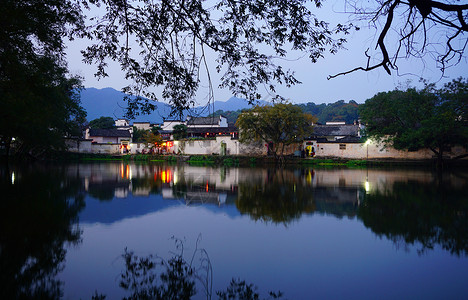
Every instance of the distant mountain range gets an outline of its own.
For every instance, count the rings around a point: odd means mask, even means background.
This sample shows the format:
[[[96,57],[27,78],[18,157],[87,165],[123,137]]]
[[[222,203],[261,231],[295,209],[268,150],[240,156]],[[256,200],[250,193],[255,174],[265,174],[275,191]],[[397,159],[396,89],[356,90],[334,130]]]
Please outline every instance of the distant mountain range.
[[[95,88],[86,88],[81,93],[81,97],[82,105],[87,112],[87,120],[90,121],[103,116],[116,118],[122,118],[125,114],[127,103],[123,101],[125,94],[120,91],[110,88],[97,89]],[[324,123],[328,121],[345,121],[348,125],[359,119],[359,115],[358,110],[359,104],[352,100],[347,103],[343,99],[334,103],[323,104],[316,104],[312,102],[297,104],[303,111],[317,117],[319,123]],[[219,111],[228,112],[230,113],[220,113],[228,118],[228,122],[234,123],[239,114],[238,110],[240,110],[253,107],[245,100],[240,98],[232,97],[226,101],[216,101],[208,106],[201,106],[193,108],[190,112],[190,115],[197,116],[206,116],[211,113],[218,112],[214,115],[219,115]],[[167,104],[160,102],[155,102],[157,109],[149,115],[140,115],[129,122],[141,122],[162,123],[165,118],[170,118],[171,107]],[[257,103],[261,105],[268,104],[264,100]]]
[[[95,88],[87,88],[81,91],[81,100],[83,108],[87,111],[87,120],[89,121],[103,116],[116,118],[123,118],[127,104],[123,100],[125,94],[120,91],[110,88],[97,89]],[[240,98],[232,97],[226,101],[215,101],[207,110],[207,107],[198,107],[194,108],[192,113],[202,116],[206,116],[210,112],[219,110],[226,111],[233,111],[253,107],[249,105],[246,100]],[[149,115],[142,115],[138,116],[132,121],[141,122],[162,123],[164,118],[168,118],[171,110],[171,107],[167,104],[160,102],[155,102],[157,109]]]

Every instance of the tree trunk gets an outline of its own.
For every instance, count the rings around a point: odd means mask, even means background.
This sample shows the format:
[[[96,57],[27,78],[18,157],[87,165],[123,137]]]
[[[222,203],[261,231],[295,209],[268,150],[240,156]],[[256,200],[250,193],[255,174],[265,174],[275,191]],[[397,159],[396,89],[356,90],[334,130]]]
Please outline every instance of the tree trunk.
[[[439,148],[439,150],[437,160],[437,169],[441,170],[443,167],[443,152],[442,148]]]
[[[443,147],[439,145],[438,150],[438,151],[434,148],[429,148],[435,155],[436,153],[437,159],[436,166],[438,170],[441,170],[443,166]]]

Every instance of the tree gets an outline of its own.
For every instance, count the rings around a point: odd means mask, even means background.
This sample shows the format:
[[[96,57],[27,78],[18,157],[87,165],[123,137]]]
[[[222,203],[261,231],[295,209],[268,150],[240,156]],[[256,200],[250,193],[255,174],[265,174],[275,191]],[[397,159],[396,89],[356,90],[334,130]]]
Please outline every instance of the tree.
[[[351,124],[359,119],[358,108],[359,105],[354,101],[350,99],[349,103],[345,103],[343,99],[334,103],[316,105],[315,103],[311,102],[304,104],[298,104],[298,106],[302,108],[304,112],[308,113],[317,117],[319,123],[324,123],[328,121],[343,121],[347,123],[347,124]]]
[[[174,140],[179,140],[183,139],[187,137],[187,126],[183,124],[178,124],[180,125],[175,125],[173,129],[173,134]]]
[[[13,81],[22,79],[19,66],[35,66],[38,58],[45,56],[54,58],[58,65],[65,68],[64,38],[86,37],[92,39],[93,44],[83,51],[85,62],[97,65],[97,76],[107,76],[107,64],[110,59],[119,63],[127,78],[135,83],[122,89],[128,94],[127,116],[131,118],[140,113],[150,112],[156,108],[153,101],[166,100],[180,116],[183,110],[193,106],[202,78],[210,80],[208,98],[212,101],[211,74],[213,70],[220,74],[221,87],[230,89],[234,95],[241,96],[251,102],[262,97],[258,87],[266,87],[267,92],[275,92],[275,84],[290,86],[299,82],[291,71],[283,69],[279,62],[291,51],[298,51],[307,55],[314,63],[328,52],[336,53],[346,41],[344,36],[357,27],[349,23],[332,26],[316,17],[311,10],[313,6],[320,8],[322,1],[314,0],[313,5],[301,0],[276,1],[220,0],[214,2],[195,0],[153,1],[145,0],[125,0],[115,1],[93,0],[5,0],[0,7],[0,47],[1,77],[7,87],[17,90],[24,88],[25,99],[32,99],[31,95],[39,95],[36,90],[28,92],[27,85]],[[381,52],[381,62],[373,65],[370,58],[366,67],[356,68],[368,71],[383,66],[388,72],[395,67],[401,49],[405,49],[407,56],[428,53],[437,54],[443,71],[451,61],[455,63],[463,57],[466,44],[466,4],[455,5],[448,0],[443,2],[414,0],[403,2],[399,0],[379,1],[375,9],[354,5],[356,15],[370,16],[377,29],[382,18],[386,19],[380,33],[377,45]],[[403,37],[393,55],[389,54],[386,45],[389,32],[396,32]],[[83,10],[102,5],[103,15],[86,19]],[[398,15],[406,17],[402,28],[398,28],[393,18]],[[441,33],[435,37],[436,43],[423,34],[430,31]],[[437,45],[445,45],[445,51],[431,48]],[[208,61],[208,52],[218,57]],[[415,48],[416,43],[420,43],[422,48]],[[423,39],[416,39],[420,32]],[[158,96],[154,90],[161,91]]]
[[[80,106],[79,91],[81,84],[80,78],[69,76],[65,61],[63,37],[72,35],[69,27],[80,28],[84,25],[80,10],[74,1],[64,0],[40,1],[21,1],[7,0],[2,2],[0,9],[1,18],[0,25],[0,143],[4,145],[8,155],[11,142],[15,141],[16,152],[23,153],[36,154],[46,149],[57,149],[65,147],[64,136],[79,135],[79,127],[84,121],[85,113]]]
[[[275,92],[275,84],[292,85],[298,83],[292,71],[285,70],[278,64],[279,58],[284,57],[289,49],[303,52],[308,54],[312,62],[316,61],[328,51],[335,54],[346,40],[340,34],[347,34],[352,27],[339,24],[334,27],[323,21],[316,18],[309,8],[309,4],[299,0],[285,1],[222,1],[208,2],[196,0],[152,1],[125,1],[103,1],[106,10],[106,14],[93,20],[90,33],[95,43],[84,51],[85,62],[92,64],[97,64],[97,76],[107,76],[106,69],[108,59],[119,62],[128,79],[134,80],[134,84],[123,88],[124,92],[137,96],[136,98],[128,97],[128,117],[134,116],[139,111],[146,112],[156,109],[151,100],[166,100],[178,111],[189,108],[193,105],[203,72],[206,78],[211,78],[209,65],[216,64],[211,71],[216,70],[221,76],[221,87],[230,89],[234,95],[242,96],[251,102],[262,97],[257,87],[266,86],[269,91]],[[161,85],[162,91],[159,97],[148,89]],[[208,51],[218,56],[215,60],[207,60]],[[317,7],[321,7],[321,1],[317,0],[312,2]]]
[[[143,142],[144,135],[145,135],[147,131],[143,129],[138,129],[137,127],[133,126],[132,142],[135,143],[139,143]]]
[[[240,142],[262,141],[274,143],[274,154],[276,158],[279,154],[283,156],[285,146],[301,141],[306,137],[310,135],[312,131],[312,124],[317,119],[308,114],[303,113],[300,107],[290,104],[278,103],[271,106],[257,106],[240,114],[236,124],[240,131]]]
[[[151,148],[158,147],[162,144],[163,140],[160,134],[154,134],[154,133],[150,131],[146,131],[142,139],[145,143],[151,145],[150,149]]]
[[[101,116],[101,117],[90,121],[89,123],[89,127],[91,128],[98,129],[110,129],[115,128],[115,122],[113,118],[111,117],[107,117]]]
[[[370,71],[382,67],[389,75],[392,70],[398,70],[398,60],[413,57],[418,58],[429,57],[431,61],[435,60],[443,74],[446,68],[457,64],[463,59],[468,40],[466,33],[468,32],[467,17],[468,3],[457,4],[461,1],[446,0],[442,1],[414,0],[403,1],[399,0],[377,0],[374,5],[360,1],[346,1],[346,11],[354,15],[355,19],[375,29],[377,40],[376,47],[378,53],[370,53],[369,48],[365,53],[367,60],[366,65],[328,77],[329,79],[357,71]]]
[[[86,205],[83,190],[83,179],[66,167],[54,168],[36,168],[15,169],[16,177],[14,184],[8,179],[9,173],[0,172],[0,189],[2,193],[0,204],[0,263],[2,271],[0,273],[0,299],[59,299],[63,294],[64,283],[57,275],[63,271],[67,250],[73,246],[77,247],[82,240],[80,228],[76,225],[79,220],[79,214]]]
[[[468,146],[468,121],[467,117],[468,99],[468,81],[459,79],[451,82],[441,89],[436,90],[434,84],[426,84],[425,88],[418,90],[414,88],[410,88],[405,91],[396,90],[389,92],[379,93],[364,103],[359,114],[366,125],[366,132],[369,137],[375,138],[397,149],[406,149],[412,151],[426,148],[434,152],[440,163],[447,148],[456,145]]]
[[[252,180],[239,183],[239,195],[235,203],[237,208],[241,214],[248,214],[252,220],[261,220],[265,222],[280,223],[286,225],[301,218],[305,214],[313,213],[316,209],[316,204],[313,198],[313,188],[299,183],[300,179],[290,170],[276,169],[267,169],[268,176],[259,180]]]
[[[466,215],[468,211],[468,204],[466,194],[466,183],[458,185],[448,184],[449,181],[440,179],[435,180],[426,182],[396,181],[384,191],[375,191],[369,194],[365,194],[358,211],[358,217],[364,224],[368,228],[380,238],[385,237],[397,245],[419,245],[418,253],[422,253],[432,250],[437,246],[457,256],[467,257],[468,253],[468,219]]]
[[[154,134],[157,134],[155,135],[159,134],[162,129],[159,125],[155,125],[153,126],[152,126],[150,131]]]
[[[81,88],[81,82],[79,78],[68,77],[66,68],[60,66],[55,57],[46,56],[37,56],[33,63],[15,64],[15,70],[5,70],[14,72],[15,76],[0,76],[0,97],[1,101],[0,118],[0,142],[5,145],[7,157],[9,155],[10,145],[14,141],[16,155],[29,154],[36,156],[46,150],[51,149],[65,149],[65,137],[80,136],[82,124],[85,120],[86,113],[80,105],[79,89]]]

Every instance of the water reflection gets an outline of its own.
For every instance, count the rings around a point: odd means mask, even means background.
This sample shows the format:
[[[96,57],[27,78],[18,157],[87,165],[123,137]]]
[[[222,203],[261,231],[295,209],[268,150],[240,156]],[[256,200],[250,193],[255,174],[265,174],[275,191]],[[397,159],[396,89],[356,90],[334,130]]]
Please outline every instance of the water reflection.
[[[62,283],[54,277],[62,270],[67,245],[79,243],[81,233],[77,225],[79,211],[84,207],[81,179],[68,173],[64,170],[54,169],[29,168],[13,169],[3,168],[0,173],[2,197],[0,204],[0,299],[58,299],[62,293]]]
[[[295,172],[287,170],[282,170],[266,169],[264,178],[254,178],[239,183],[239,190],[238,197],[235,203],[238,210],[243,214],[248,214],[253,220],[262,220],[267,222],[282,223],[286,224],[301,217],[305,213],[313,213],[316,209],[313,190],[311,184],[304,184],[304,172]]]
[[[251,225],[249,218],[265,226],[280,224],[283,228],[318,215],[332,216],[332,220],[349,219],[361,223],[377,236],[382,237],[403,249],[416,246],[420,254],[439,247],[454,256],[466,256],[468,252],[468,173],[435,174],[429,171],[413,169],[403,170],[360,169],[264,168],[227,168],[197,167],[185,165],[100,163],[60,166],[44,166],[1,168],[1,190],[3,194],[0,204],[0,295],[1,299],[34,298],[44,295],[55,299],[61,295],[62,283],[54,277],[63,267],[67,245],[80,242],[80,227],[87,224],[114,224],[126,219],[163,211],[172,207],[198,206],[211,212],[234,218],[244,215]]]
[[[377,235],[386,237],[398,245],[419,243],[421,251],[431,249],[437,244],[454,254],[467,254],[468,228],[467,224],[468,202],[468,180],[466,174],[452,173],[436,174],[429,171],[413,169],[400,170],[364,169],[323,169],[301,168],[297,169],[202,167],[182,165],[91,164],[75,166],[85,182],[85,189],[91,197],[104,201],[120,198],[157,196],[166,201],[164,205],[159,205],[156,209],[174,205],[214,205],[218,207],[235,207],[235,210],[223,210],[223,213],[244,214],[257,221],[287,224],[299,220],[302,216],[315,214],[330,215],[337,217],[358,218]]]
[[[358,215],[362,222],[379,236],[384,236],[391,240],[397,245],[407,246],[408,245],[417,244],[420,253],[433,249],[437,245],[455,255],[468,255],[468,211],[467,186],[456,178],[453,183],[462,184],[456,187],[444,180],[437,178],[433,182],[397,181],[392,184],[391,188],[384,190],[377,190],[370,194],[366,195],[363,205],[359,206]]]

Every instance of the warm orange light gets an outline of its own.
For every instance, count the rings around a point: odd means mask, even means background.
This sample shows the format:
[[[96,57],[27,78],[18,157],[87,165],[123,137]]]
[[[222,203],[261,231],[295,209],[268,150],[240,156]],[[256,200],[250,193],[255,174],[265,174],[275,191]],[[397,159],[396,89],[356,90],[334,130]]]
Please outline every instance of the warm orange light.
[[[172,174],[171,170],[166,170],[161,172],[161,179],[163,183],[168,183],[172,181]]]
[[[166,182],[168,183],[172,181],[172,174],[171,170],[167,170],[166,173]]]
[[[130,169],[128,164],[126,167],[126,178],[129,178]]]
[[[169,148],[173,146],[173,141],[169,141],[168,140],[167,145]]]
[[[206,192],[210,191],[209,190],[209,187],[208,182],[207,180],[206,187]]]

